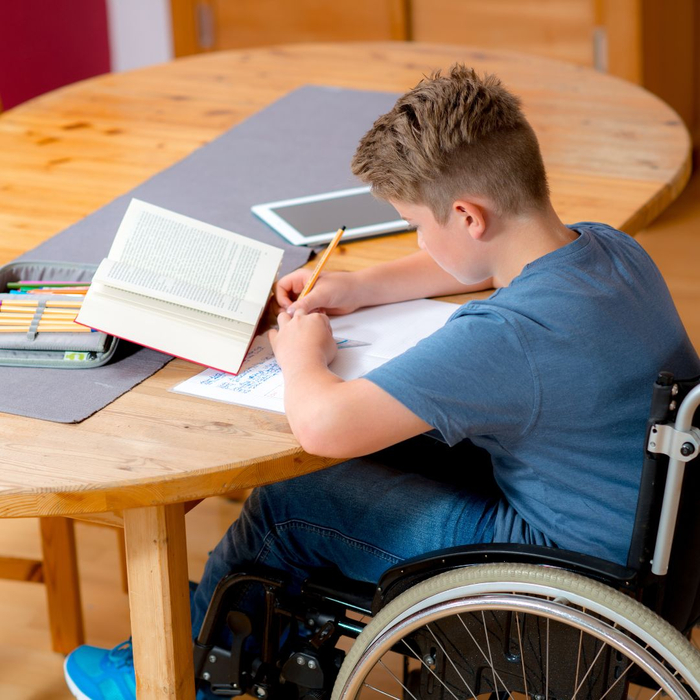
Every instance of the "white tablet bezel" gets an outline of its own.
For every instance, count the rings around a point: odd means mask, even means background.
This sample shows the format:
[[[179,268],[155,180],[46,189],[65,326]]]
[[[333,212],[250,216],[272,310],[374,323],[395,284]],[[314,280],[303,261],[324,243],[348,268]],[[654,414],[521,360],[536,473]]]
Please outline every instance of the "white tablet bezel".
[[[251,211],[286,239],[293,244],[311,246],[330,242],[337,230],[311,236],[305,236],[273,210],[279,207],[293,206],[306,203],[340,198],[370,192],[370,187],[363,186],[348,189],[266,203],[252,206]],[[394,221],[390,221],[380,224],[346,229],[342,241],[351,239],[391,233],[410,231],[411,227],[402,219],[398,218]],[[340,227],[344,222],[339,222]]]

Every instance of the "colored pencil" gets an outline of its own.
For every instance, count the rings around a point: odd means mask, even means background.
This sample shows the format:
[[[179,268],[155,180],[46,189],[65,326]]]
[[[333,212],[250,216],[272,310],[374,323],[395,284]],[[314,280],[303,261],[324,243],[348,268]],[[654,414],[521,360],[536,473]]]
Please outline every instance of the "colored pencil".
[[[36,307],[40,305],[40,302],[32,299],[19,299],[13,298],[9,300],[0,300],[0,308],[6,308],[19,306],[22,307]],[[62,308],[80,308],[82,305],[82,301],[75,301],[69,299],[65,300],[47,300],[44,306],[51,308],[59,307]]]
[[[8,288],[11,288],[21,286],[89,286],[89,282],[74,280],[18,280],[20,281],[7,283]]]
[[[12,318],[0,319],[0,326],[18,326],[20,325],[28,327],[32,326],[32,319]],[[51,325],[52,326],[65,326],[70,327],[80,324],[75,324],[73,320],[67,319],[59,319],[45,320],[41,319],[38,324],[40,326],[44,325],[45,326]]]
[[[24,323],[30,325],[35,320],[34,317],[18,316],[14,315],[10,316],[0,315],[0,324],[5,325],[16,325]],[[54,323],[69,324],[74,322],[75,317],[41,317],[38,323]]]
[[[35,332],[48,333],[81,333],[83,332],[90,333],[94,331],[88,328],[75,326],[75,328],[43,328],[39,327]],[[29,327],[12,327],[0,326],[0,333],[26,333],[30,331]]]
[[[24,292],[20,292],[20,294],[34,295],[38,294],[56,296],[60,295],[73,296],[85,296],[87,290],[82,291],[78,291],[72,288],[58,288],[49,290],[43,289],[32,288]]]
[[[0,320],[8,320],[14,318],[25,318],[29,320],[34,319],[41,321],[45,320],[62,321],[65,319],[74,319],[77,315],[75,311],[64,313],[49,313],[45,312],[42,314],[38,313],[30,314],[19,311],[14,312],[2,311],[0,314]]]

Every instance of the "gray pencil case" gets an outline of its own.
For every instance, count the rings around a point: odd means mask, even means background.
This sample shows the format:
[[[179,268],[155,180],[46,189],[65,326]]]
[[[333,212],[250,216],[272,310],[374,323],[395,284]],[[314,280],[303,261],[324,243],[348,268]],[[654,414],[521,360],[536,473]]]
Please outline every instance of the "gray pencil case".
[[[105,364],[113,357],[119,339],[101,332],[62,333],[58,332],[48,333],[35,330],[47,301],[56,301],[57,296],[32,294],[30,299],[37,302],[37,308],[28,331],[0,333],[0,365],[41,368],[86,369]],[[79,282],[90,282],[97,268],[97,265],[46,261],[19,261],[0,266],[0,302],[5,303],[28,298],[23,295],[10,294],[7,290],[8,283],[24,280],[67,280]]]

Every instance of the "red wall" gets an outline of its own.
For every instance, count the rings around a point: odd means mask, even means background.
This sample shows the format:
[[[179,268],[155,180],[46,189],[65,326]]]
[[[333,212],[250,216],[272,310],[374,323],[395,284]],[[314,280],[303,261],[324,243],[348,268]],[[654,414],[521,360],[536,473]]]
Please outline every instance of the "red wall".
[[[106,4],[106,0],[0,0],[0,97],[4,110],[59,86],[110,71],[110,64]]]

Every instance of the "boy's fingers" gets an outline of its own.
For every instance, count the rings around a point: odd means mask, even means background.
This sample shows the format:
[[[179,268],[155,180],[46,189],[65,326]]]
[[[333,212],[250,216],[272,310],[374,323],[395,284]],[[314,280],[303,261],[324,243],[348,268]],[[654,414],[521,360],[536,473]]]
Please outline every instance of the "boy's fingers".
[[[275,290],[275,294],[278,300],[281,305],[288,306],[292,301],[292,297],[298,295],[302,290],[304,286],[304,279],[297,274],[285,276],[276,283]]]
[[[285,289],[278,288],[275,294],[275,298],[277,302],[281,307],[286,308],[291,304],[291,300]]]
[[[302,299],[297,299],[288,309],[290,313],[295,313],[300,310],[307,314],[320,307],[317,301],[317,295],[313,291],[310,294]]]
[[[288,324],[292,317],[285,311],[279,313],[277,318],[279,327],[282,328]]]

